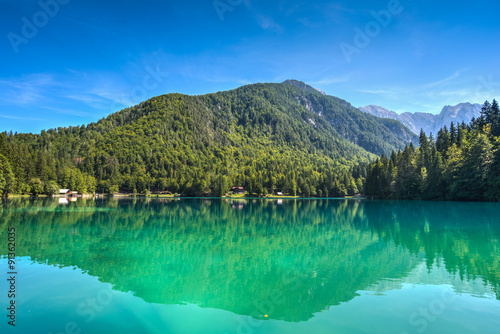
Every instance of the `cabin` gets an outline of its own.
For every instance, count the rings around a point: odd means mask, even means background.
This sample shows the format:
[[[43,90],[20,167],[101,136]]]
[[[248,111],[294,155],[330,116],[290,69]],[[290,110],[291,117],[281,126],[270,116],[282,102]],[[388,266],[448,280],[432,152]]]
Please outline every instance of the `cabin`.
[[[244,188],[242,187],[232,187],[232,189],[231,189],[234,195],[235,194],[244,194],[245,192]]]
[[[162,191],[157,194],[161,195],[171,195],[173,194],[169,191]]]
[[[70,190],[68,189],[60,189],[59,192],[60,195],[68,195],[70,192]]]
[[[283,196],[283,193],[281,192],[277,192],[277,196]]]

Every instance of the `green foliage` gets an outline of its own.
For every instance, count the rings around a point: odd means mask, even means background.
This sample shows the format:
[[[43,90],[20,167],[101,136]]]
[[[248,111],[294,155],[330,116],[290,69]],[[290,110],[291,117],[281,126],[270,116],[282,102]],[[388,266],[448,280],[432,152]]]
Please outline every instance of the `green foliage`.
[[[37,196],[43,194],[43,193],[44,186],[40,178],[32,178],[30,181],[29,185],[31,194],[35,196]]]
[[[7,158],[0,154],[0,195],[5,196],[9,193],[13,192],[15,188],[16,180],[15,176],[12,171],[11,166]]]
[[[391,165],[387,159],[383,157],[370,165],[368,170],[365,187],[367,195],[379,198],[447,200],[472,200],[476,201],[495,200],[500,200],[500,137],[492,130],[500,127],[500,120],[497,101],[491,104],[487,101],[483,106],[481,116],[473,120],[470,125],[460,124],[456,127],[452,122],[450,126],[450,131],[445,127],[439,131],[435,143],[432,137],[428,139],[423,131],[420,136],[420,147],[416,151],[411,145],[393,156],[390,161],[396,161]],[[396,165],[396,173],[393,172]]]
[[[63,187],[82,194],[95,192],[97,184],[96,180],[94,177],[81,172],[78,168],[65,168],[62,173],[60,180]]]
[[[387,152],[404,146],[405,128],[398,123],[380,119],[361,112],[340,99],[323,95],[313,89],[303,89],[291,84],[256,84],[242,87],[236,90],[202,96],[190,96],[172,94],[156,97],[133,107],[125,109],[87,126],[52,129],[36,134],[0,135],[0,154],[5,156],[17,181],[11,192],[36,194],[46,192],[49,182],[80,193],[105,192],[146,193],[160,191],[196,196],[224,195],[234,186],[242,186],[249,195],[260,196],[280,191],[290,195],[311,196],[335,196],[354,195],[360,191],[366,175],[366,164],[375,157],[373,153]]]
[[[48,181],[44,183],[44,194],[50,196],[58,194],[60,188],[58,184],[54,181]]]

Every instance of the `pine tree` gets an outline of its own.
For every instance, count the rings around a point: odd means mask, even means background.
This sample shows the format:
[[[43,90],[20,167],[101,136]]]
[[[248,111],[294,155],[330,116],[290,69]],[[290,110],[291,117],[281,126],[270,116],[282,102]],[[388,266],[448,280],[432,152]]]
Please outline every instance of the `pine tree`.
[[[488,200],[496,201],[500,201],[500,148],[497,148],[493,153],[493,159],[489,173],[488,178],[488,183],[486,193],[485,195]]]
[[[419,150],[420,154],[419,159],[419,168],[425,167],[428,168],[430,164],[430,146],[429,141],[423,129],[422,128],[420,134],[419,139],[419,143],[420,147]]]
[[[491,105],[487,100],[483,105],[481,110],[480,115],[474,122],[473,124],[473,128],[483,133],[483,129],[486,124],[488,124],[487,119],[491,118],[490,113]]]
[[[438,135],[436,141],[436,147],[438,151],[442,154],[444,154],[447,150],[450,145],[450,140],[449,133],[446,126],[443,127],[443,128],[438,131]]]
[[[451,122],[450,127],[450,146],[457,143],[457,130],[456,130],[454,122]]]
[[[491,109],[492,105],[488,102],[490,101],[485,101],[481,109],[480,118],[483,118],[485,123],[490,124],[491,124]],[[496,102],[495,100],[494,102]]]
[[[491,134],[494,136],[500,136],[500,109],[498,104],[496,100],[494,99],[491,105],[490,110],[490,117],[489,115],[491,126]]]

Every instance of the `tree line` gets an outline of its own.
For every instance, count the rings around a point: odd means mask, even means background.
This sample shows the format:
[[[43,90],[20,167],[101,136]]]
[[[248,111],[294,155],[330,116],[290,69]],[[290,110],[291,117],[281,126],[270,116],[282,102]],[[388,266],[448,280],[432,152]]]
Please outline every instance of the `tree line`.
[[[429,138],[422,130],[419,139],[419,147],[415,148],[413,144],[406,146],[404,150],[392,153],[390,157],[383,155],[374,162],[369,165],[365,185],[365,192],[367,196],[375,198],[392,199],[451,200],[500,201],[500,110],[497,100],[492,102],[486,101],[482,107],[481,114],[477,119],[473,118],[469,124],[462,123],[458,124],[451,123],[449,128],[445,126],[439,131],[435,139],[431,132]]]

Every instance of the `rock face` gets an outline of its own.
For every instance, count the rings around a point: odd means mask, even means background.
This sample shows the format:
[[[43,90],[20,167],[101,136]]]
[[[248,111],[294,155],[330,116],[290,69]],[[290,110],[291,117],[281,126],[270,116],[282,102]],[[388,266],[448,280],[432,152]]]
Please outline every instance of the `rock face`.
[[[359,108],[360,110],[378,117],[399,120],[400,118],[399,114],[393,111],[390,111],[382,107],[374,105],[371,105]]]
[[[462,103],[455,106],[446,106],[442,109],[441,113],[436,115],[429,113],[406,113],[398,114],[394,111],[390,111],[380,106],[371,105],[358,108],[362,111],[378,117],[398,120],[416,134],[420,134],[420,129],[423,129],[427,134],[431,133],[436,134],[445,124],[448,128],[451,122],[458,123],[464,122],[468,123],[474,117],[480,116],[481,104]]]
[[[467,124],[474,117],[476,118],[480,116],[481,106],[480,104],[462,103],[455,106],[445,106],[442,111],[438,116],[436,121],[436,125],[440,125],[439,127],[435,127],[434,130],[436,132],[444,125],[448,125],[452,122],[456,122],[454,123],[465,121]]]

